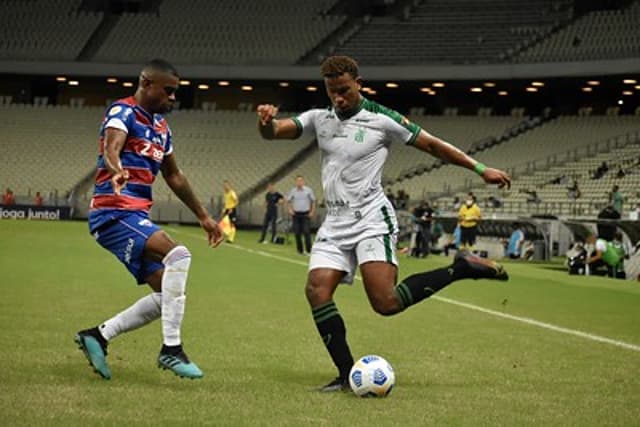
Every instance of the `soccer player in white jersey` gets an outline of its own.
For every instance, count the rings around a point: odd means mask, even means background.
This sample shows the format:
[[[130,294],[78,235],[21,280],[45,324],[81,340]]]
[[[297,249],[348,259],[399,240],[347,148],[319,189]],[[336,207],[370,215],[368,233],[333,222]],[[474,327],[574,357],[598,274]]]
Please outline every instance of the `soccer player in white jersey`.
[[[304,135],[316,138],[321,152],[323,190],[328,212],[313,245],[305,291],[317,328],[338,371],[338,377],[323,387],[321,391],[336,391],[348,388],[348,375],[354,361],[347,343],[345,325],[333,300],[333,295],[339,283],[352,283],[358,265],[366,292],[373,310],[386,316],[398,313],[430,296],[451,283],[460,279],[481,278],[507,280],[509,276],[499,264],[462,251],[450,266],[432,271],[409,276],[396,285],[398,263],[395,251],[398,226],[392,205],[386,197],[381,184],[382,169],[391,144],[404,143],[456,165],[475,171],[488,183],[509,186],[510,178],[505,172],[483,165],[450,144],[430,134],[398,113],[363,97],[360,92],[362,85],[357,63],[348,56],[332,56],[321,64],[321,72],[332,107],[327,109],[311,109],[294,118],[275,119],[278,109],[272,104],[258,105],[258,129],[264,139],[294,139]]]

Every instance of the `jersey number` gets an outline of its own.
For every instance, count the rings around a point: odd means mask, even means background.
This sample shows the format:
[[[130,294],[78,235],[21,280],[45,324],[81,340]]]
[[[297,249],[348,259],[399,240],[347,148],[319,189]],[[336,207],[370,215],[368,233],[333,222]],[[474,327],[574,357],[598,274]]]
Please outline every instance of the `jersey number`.
[[[164,154],[162,151],[155,148],[149,143],[144,143],[141,152],[142,155],[153,158],[160,161],[163,159]]]

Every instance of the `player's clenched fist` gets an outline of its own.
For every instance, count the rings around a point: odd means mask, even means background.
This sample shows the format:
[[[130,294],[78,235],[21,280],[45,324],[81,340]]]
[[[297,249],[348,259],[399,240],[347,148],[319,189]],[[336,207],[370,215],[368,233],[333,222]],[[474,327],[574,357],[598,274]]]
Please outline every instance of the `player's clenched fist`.
[[[257,107],[257,112],[261,125],[265,125],[269,123],[274,119],[278,112],[278,108],[271,104],[264,104]]]
[[[122,190],[126,185],[126,184],[129,179],[129,173],[127,170],[123,170],[120,172],[116,173],[111,177],[111,181],[114,192],[116,195],[120,195]]]

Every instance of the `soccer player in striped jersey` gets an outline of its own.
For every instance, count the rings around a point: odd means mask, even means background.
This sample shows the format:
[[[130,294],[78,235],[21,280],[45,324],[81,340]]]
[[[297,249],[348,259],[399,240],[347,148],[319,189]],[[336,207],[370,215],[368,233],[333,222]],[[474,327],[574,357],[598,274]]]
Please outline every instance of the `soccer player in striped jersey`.
[[[339,283],[352,283],[358,265],[370,304],[376,312],[386,316],[396,314],[421,301],[458,279],[481,278],[507,280],[508,276],[500,264],[463,252],[459,253],[449,267],[412,275],[396,284],[398,263],[395,250],[398,226],[393,207],[385,195],[381,183],[382,171],[390,146],[395,143],[404,143],[456,165],[475,171],[488,183],[510,186],[510,178],[505,172],[485,166],[448,143],[432,135],[396,112],[363,97],[360,92],[362,85],[357,63],[351,58],[344,56],[332,56],[323,61],[321,68],[327,94],[332,104],[329,109],[313,109],[291,118],[275,119],[278,109],[269,103],[257,107],[259,132],[266,139],[294,139],[304,135],[316,138],[321,154],[322,185],[328,211],[312,249],[306,288],[306,293],[317,329],[338,371],[338,377],[323,387],[323,392],[348,389],[348,375],[354,361],[346,339],[346,328],[332,297]]]
[[[74,338],[96,372],[107,380],[112,376],[106,360],[108,342],[120,334],[133,330],[161,317],[163,342],[158,359],[159,367],[170,370],[180,377],[200,378],[203,374],[196,364],[189,359],[183,350],[180,331],[185,307],[185,290],[191,255],[188,249],[174,240],[149,219],[149,211],[152,205],[152,186],[159,171],[170,188],[194,213],[208,237],[209,244],[215,248],[223,239],[217,224],[194,194],[187,179],[177,165],[170,128],[162,115],[172,110],[179,81],[177,70],[166,61],[157,59],[147,63],[141,71],[138,88],[133,96],[116,101],[109,107],[100,129],[99,152],[94,192],[90,207],[89,228],[96,241],[120,260],[140,284],[149,284],[152,292],[112,318],[93,328],[79,331]]]

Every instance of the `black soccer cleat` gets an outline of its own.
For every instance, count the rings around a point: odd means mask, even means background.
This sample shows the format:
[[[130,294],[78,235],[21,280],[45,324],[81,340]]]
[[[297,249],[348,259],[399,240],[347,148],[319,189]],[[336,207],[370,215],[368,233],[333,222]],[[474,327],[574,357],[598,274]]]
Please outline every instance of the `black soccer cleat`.
[[[454,258],[453,268],[462,273],[466,278],[477,279],[490,279],[503,281],[507,281],[509,278],[508,274],[501,264],[494,261],[477,256],[467,251],[459,251]]]
[[[101,335],[97,328],[94,328],[80,331],[75,335],[74,339],[80,350],[82,350],[94,371],[103,378],[108,380],[111,379],[111,373],[106,361],[107,349],[107,343]]]
[[[350,390],[349,379],[338,377],[326,385],[319,388],[318,391],[323,392],[333,392],[346,391]]]

